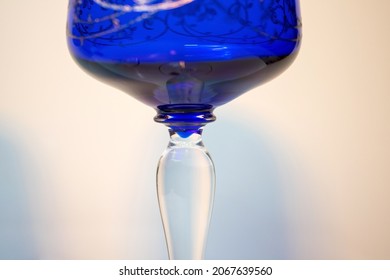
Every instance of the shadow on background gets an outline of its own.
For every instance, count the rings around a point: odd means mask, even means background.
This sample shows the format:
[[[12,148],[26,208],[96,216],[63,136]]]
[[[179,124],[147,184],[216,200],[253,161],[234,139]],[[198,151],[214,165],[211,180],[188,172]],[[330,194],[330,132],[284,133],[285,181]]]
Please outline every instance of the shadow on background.
[[[256,124],[257,132],[246,124],[243,119],[234,120],[225,116],[205,129],[204,137],[205,143],[214,161],[217,175],[217,186],[213,214],[209,234],[205,259],[288,259],[292,253],[288,248],[288,231],[286,223],[286,217],[283,211],[283,196],[281,183],[278,179],[278,168],[275,161],[276,148],[265,135],[258,134],[260,125]]]
[[[283,205],[284,198],[283,186],[279,179],[281,172],[276,161],[276,153],[278,148],[266,134],[261,134],[261,126],[257,123],[254,129],[243,119],[234,120],[225,115],[216,122],[207,126],[204,133],[204,141],[215,163],[217,175],[217,186],[213,213],[205,258],[210,259],[289,259],[294,255],[289,249],[289,237],[286,214]],[[31,180],[31,167],[27,164],[22,145],[18,144],[17,137],[7,129],[0,127],[0,259],[39,259],[40,255],[35,238],[31,211],[33,187]],[[162,229],[155,198],[155,188],[150,188],[140,199],[143,205],[153,204],[154,210],[148,215],[131,214],[129,218],[133,223],[128,225],[128,230],[134,231],[134,224],[141,228],[138,234],[133,234],[135,239],[126,239],[124,247],[130,252],[135,250],[143,253],[137,254],[137,258],[148,258],[153,253],[153,259],[164,258],[165,252]],[[156,137],[150,137],[150,146],[143,141],[141,145],[154,147],[150,153],[154,155],[156,149],[162,149],[168,141],[167,135],[154,133]],[[154,176],[149,176],[156,170],[154,165],[144,172],[148,177],[147,185],[154,186]],[[138,235],[149,235],[145,240],[152,240],[152,243],[138,244]],[[128,256],[129,260],[135,256]]]
[[[26,171],[22,155],[18,146],[10,137],[10,132],[0,128],[0,259],[37,259],[37,253],[34,247],[34,242],[31,217],[29,209],[29,200],[30,188]]]

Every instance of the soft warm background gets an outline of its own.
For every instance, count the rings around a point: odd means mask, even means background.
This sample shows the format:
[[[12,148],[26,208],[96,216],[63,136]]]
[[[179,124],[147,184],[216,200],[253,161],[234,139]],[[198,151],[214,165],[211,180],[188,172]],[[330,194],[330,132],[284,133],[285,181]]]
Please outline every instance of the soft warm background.
[[[390,41],[389,22],[390,2],[386,0],[359,1],[353,0],[301,0],[304,29],[304,40],[300,55],[294,65],[282,76],[261,88],[256,89],[217,111],[218,121],[208,126],[205,132],[205,141],[216,163],[218,186],[206,257],[210,259],[390,259]],[[166,129],[152,121],[154,111],[131,98],[90,78],[77,67],[68,54],[65,41],[66,0],[17,1],[1,0],[0,35],[0,259],[162,259],[167,258],[155,191],[155,170],[157,161],[168,140]]]

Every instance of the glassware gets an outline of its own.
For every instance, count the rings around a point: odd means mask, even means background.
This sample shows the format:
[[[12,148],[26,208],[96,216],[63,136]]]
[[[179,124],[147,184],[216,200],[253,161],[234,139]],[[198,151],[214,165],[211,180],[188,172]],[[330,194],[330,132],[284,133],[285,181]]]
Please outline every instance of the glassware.
[[[155,121],[169,126],[170,141],[159,162],[157,173],[157,192],[170,259],[202,259],[212,207],[215,185],[214,165],[202,142],[202,130],[204,125],[215,120],[214,109],[234,99],[240,95],[276,77],[292,63],[298,52],[301,35],[301,27],[298,0],[70,0],[67,31],[69,49],[76,62],[87,72],[99,80],[123,91],[156,110]]]

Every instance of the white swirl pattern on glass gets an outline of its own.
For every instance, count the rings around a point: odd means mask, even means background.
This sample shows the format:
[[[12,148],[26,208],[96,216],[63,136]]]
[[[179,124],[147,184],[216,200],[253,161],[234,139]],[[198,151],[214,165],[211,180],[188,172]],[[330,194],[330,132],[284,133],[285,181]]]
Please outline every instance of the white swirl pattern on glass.
[[[188,4],[196,0],[134,0],[134,4],[121,5],[110,3],[106,1],[102,0],[92,0],[97,4],[104,8],[110,9],[115,11],[128,12],[155,12],[174,9]]]

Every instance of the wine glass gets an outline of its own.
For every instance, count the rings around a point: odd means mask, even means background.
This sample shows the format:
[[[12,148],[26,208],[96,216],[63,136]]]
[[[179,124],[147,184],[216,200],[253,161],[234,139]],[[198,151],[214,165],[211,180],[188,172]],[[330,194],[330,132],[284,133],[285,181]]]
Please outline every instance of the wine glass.
[[[215,120],[214,109],[277,76],[292,63],[298,52],[301,35],[301,27],[298,0],[70,0],[67,31],[69,49],[76,62],[87,72],[99,80],[123,91],[156,110],[155,121],[164,124],[169,128],[170,140],[167,148],[161,156],[157,170],[157,190],[160,209],[170,259],[199,259],[203,257],[212,208],[215,185],[214,165],[202,141],[202,129],[206,124]]]

